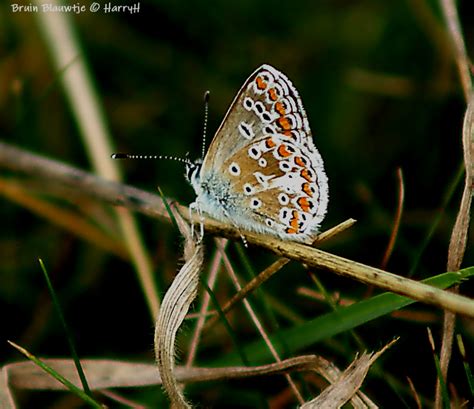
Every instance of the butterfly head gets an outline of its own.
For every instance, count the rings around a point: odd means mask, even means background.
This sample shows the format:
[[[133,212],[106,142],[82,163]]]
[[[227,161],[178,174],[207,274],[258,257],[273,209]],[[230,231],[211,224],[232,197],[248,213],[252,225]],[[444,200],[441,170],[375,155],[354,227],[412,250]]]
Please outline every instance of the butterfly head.
[[[200,183],[200,175],[203,161],[202,159],[198,159],[193,162],[186,162],[185,169],[185,176],[187,180],[192,186],[196,188]]]

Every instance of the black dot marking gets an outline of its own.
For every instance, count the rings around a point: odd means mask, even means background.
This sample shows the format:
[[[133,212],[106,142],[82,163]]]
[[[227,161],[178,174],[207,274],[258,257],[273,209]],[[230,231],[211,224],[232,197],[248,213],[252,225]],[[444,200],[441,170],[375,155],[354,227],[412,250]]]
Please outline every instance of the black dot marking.
[[[286,171],[290,170],[291,166],[288,162],[284,161],[283,161],[281,162],[280,163],[280,169],[284,171]]]
[[[253,193],[254,193],[255,189],[254,188],[250,183],[245,183],[243,187],[244,191],[245,194],[249,195]]]
[[[285,205],[289,203],[289,198],[286,194],[282,193],[278,196],[278,197],[280,204]]]
[[[255,147],[251,147],[248,151],[249,155],[251,158],[256,160],[257,159],[260,157],[260,150]]]
[[[265,111],[263,104],[261,102],[257,102],[256,104],[255,102],[255,108],[258,113],[261,114]]]
[[[248,97],[246,98],[245,99],[243,103],[244,107],[249,110],[252,109],[253,105],[253,100]]]
[[[273,224],[273,220],[269,219],[267,219],[266,218],[265,223],[268,225],[266,226],[273,227],[274,223]]]
[[[266,112],[262,114],[262,119],[266,122],[270,122],[271,120],[271,116]]]
[[[251,200],[251,207],[254,209],[256,209],[260,207],[262,203],[261,200],[255,198]]]
[[[298,141],[300,139],[299,134],[297,131],[293,130],[291,132],[291,138],[296,141]]]
[[[273,128],[271,126],[267,126],[264,128],[264,132],[268,134],[273,134],[274,132]]]
[[[239,176],[240,174],[240,167],[234,161],[229,167],[229,172],[234,176]]]
[[[247,124],[243,122],[242,121],[239,125],[239,130],[240,132],[246,134],[244,135],[247,139],[251,139],[253,135],[251,127]]]

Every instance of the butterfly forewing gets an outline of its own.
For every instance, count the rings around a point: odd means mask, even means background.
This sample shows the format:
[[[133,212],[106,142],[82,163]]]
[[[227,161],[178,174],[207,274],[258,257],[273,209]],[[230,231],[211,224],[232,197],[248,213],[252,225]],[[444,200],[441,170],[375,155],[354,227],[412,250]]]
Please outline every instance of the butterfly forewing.
[[[201,181],[211,175],[214,180],[218,178],[226,188],[226,197],[217,197],[216,203],[223,203],[223,213],[230,221],[248,229],[267,232],[281,237],[304,240],[313,234],[324,217],[328,202],[327,179],[324,171],[322,159],[313,143],[307,118],[298,93],[286,76],[271,66],[263,65],[249,77],[235,98],[213,140],[205,157],[201,171]]]

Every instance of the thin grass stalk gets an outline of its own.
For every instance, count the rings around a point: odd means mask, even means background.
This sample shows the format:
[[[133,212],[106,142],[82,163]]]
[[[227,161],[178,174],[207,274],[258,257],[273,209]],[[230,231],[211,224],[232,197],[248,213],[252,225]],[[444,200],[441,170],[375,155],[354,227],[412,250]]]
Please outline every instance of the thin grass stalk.
[[[474,174],[473,168],[474,130],[473,119],[474,99],[469,59],[467,54],[457,10],[453,0],[440,0],[442,10],[450,38],[454,47],[453,55],[456,63],[465,99],[468,104],[464,122],[462,138],[465,170],[465,184],[458,214],[451,236],[448,253],[447,271],[453,271],[460,268],[466,247],[467,233],[469,227],[473,188]],[[447,376],[452,350],[456,318],[455,314],[446,311],[443,322],[443,334],[440,355],[440,366],[441,378],[436,382],[435,403],[435,408],[439,409],[443,406],[442,385],[447,382]],[[453,287],[453,292],[459,293],[459,286]]]
[[[61,71],[64,67],[69,66],[61,75],[61,82],[80,131],[86,151],[94,169],[101,176],[109,180],[118,181],[122,178],[117,166],[110,158],[110,154],[114,151],[104,113],[98,96],[95,90],[91,76],[78,40],[75,34],[72,22],[67,13],[36,13],[40,28],[55,65],[57,71]],[[147,254],[135,220],[129,211],[125,209],[115,209],[124,240],[129,252],[152,317],[157,315],[159,308],[159,292],[152,275],[153,271],[150,259]],[[34,0],[40,6],[46,3],[58,6],[58,0]]]
[[[281,358],[272,343],[257,315],[247,299],[243,299],[244,306],[256,328],[270,351],[276,362],[281,362]],[[222,244],[218,240],[214,240],[217,246],[222,255],[224,264],[229,275],[237,291],[240,291],[242,288],[239,282],[236,274],[233,268]],[[295,383],[289,374],[285,374],[285,378],[286,378],[299,403],[303,405],[304,400]]]

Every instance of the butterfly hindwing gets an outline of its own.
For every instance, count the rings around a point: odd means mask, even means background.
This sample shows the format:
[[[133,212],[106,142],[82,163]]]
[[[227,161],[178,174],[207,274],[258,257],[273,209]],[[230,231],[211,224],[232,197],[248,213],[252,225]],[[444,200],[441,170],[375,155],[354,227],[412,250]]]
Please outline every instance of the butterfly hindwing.
[[[231,105],[207,152],[201,168],[200,179],[206,187],[206,197],[198,197],[203,190],[199,185],[197,201],[209,212],[219,218],[226,218],[236,225],[251,230],[263,231],[282,237],[289,237],[296,240],[304,240],[314,233],[325,215],[328,201],[327,178],[324,170],[322,158],[313,143],[305,111],[297,91],[285,75],[269,65],[262,65],[246,81]]]

